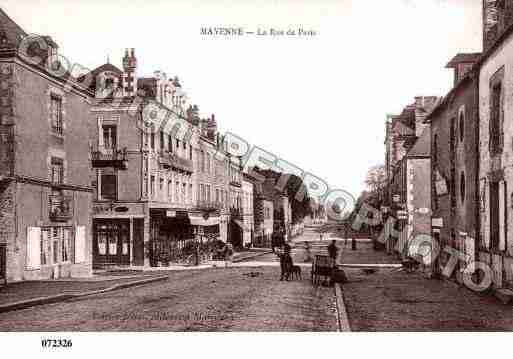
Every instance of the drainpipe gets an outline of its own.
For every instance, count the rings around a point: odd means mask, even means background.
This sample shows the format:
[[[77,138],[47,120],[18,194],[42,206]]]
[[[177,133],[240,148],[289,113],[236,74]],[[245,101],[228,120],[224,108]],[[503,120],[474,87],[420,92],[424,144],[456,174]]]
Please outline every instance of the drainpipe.
[[[480,93],[479,89],[480,77],[480,66],[473,74],[475,81],[475,102],[477,105],[476,124],[475,139],[475,143],[477,151],[476,165],[475,188],[475,196],[477,204],[477,208],[475,208],[475,216],[476,224],[475,222],[476,233],[474,241],[474,261],[478,260],[478,246],[481,240],[481,230],[480,213],[481,211],[480,190],[479,186],[480,182],[480,126]]]

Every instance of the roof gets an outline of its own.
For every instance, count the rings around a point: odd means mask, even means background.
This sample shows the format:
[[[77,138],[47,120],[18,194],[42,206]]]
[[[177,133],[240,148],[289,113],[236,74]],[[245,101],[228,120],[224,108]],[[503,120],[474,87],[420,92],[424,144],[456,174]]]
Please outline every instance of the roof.
[[[463,63],[476,63],[480,58],[482,54],[483,53],[458,53],[455,57],[454,56],[446,66],[446,68],[453,68],[457,66],[458,64]]]
[[[17,46],[23,37],[27,36],[25,31],[14,21],[4,12],[2,8],[0,8],[0,40],[4,38],[6,39],[8,44],[13,47]]]
[[[123,74],[121,70],[115,66],[109,63],[100,66],[86,74],[79,76],[78,80],[81,82],[87,77],[85,76],[89,76],[93,77],[89,85],[89,89],[93,91],[96,89],[96,77],[101,73],[108,71],[114,72],[119,75]]]
[[[429,157],[431,152],[431,145],[430,128],[426,127],[411,149],[406,155],[408,158],[425,157]]]

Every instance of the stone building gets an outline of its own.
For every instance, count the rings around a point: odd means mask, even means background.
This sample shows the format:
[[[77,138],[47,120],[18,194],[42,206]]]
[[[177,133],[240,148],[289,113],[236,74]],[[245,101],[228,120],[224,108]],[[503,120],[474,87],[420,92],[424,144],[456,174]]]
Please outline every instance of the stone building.
[[[203,208],[199,202],[200,198],[196,195],[200,133],[197,122],[186,109],[187,98],[177,78],[172,78],[159,71],[151,77],[138,77],[136,52],[132,49],[125,52],[122,70],[111,64],[105,64],[91,72],[91,87],[95,93],[95,102],[92,110],[93,114],[90,125],[92,178],[95,188],[93,210],[93,252],[95,265],[153,266],[162,263],[180,261],[185,249],[206,232],[198,230],[197,226],[211,224],[216,208]]]
[[[431,173],[431,184],[433,237],[440,244],[441,248],[449,247],[468,254],[468,261],[473,261],[475,257],[475,244],[478,237],[478,184],[477,179],[478,159],[478,87],[477,72],[474,64],[478,61],[480,54],[457,54],[446,67],[454,69],[454,86],[426,120],[431,126],[431,146],[432,150]],[[440,266],[445,267],[449,259],[449,253],[443,251],[439,257],[440,263],[434,263],[433,270],[440,271]],[[459,263],[452,275],[457,281],[462,281],[461,270],[466,268],[467,263]]]
[[[499,288],[513,285],[513,218],[513,142],[513,123],[509,120],[513,115],[513,95],[512,91],[513,81],[513,28],[512,24],[513,0],[497,1],[483,0],[483,25],[484,53],[479,62],[480,67],[479,78],[479,168],[480,238],[477,249],[479,261],[489,264],[493,271],[493,286]]]
[[[242,184],[242,214],[243,218],[242,222],[243,238],[243,245],[246,246],[251,245],[254,233],[254,203],[253,205],[254,197],[254,186],[253,182],[243,175]]]
[[[0,9],[0,181],[0,253],[3,260],[0,276],[12,281],[87,276],[92,274],[91,237],[91,188],[89,178],[88,124],[92,97],[90,91],[79,83],[58,59],[58,45],[48,36],[29,36]]]
[[[385,246],[390,254],[394,249],[404,256],[409,255],[406,244],[413,236],[431,233],[427,223],[431,210],[429,190],[430,186],[430,155],[429,124],[423,122],[440,100],[435,96],[420,96],[415,98],[415,102],[405,107],[401,114],[396,116],[388,116],[386,124],[386,136],[385,140],[386,152],[385,165],[388,187],[388,194],[383,206],[390,210],[386,213],[395,219],[395,230],[401,234],[398,238],[388,235],[393,228],[385,227],[387,232]]]

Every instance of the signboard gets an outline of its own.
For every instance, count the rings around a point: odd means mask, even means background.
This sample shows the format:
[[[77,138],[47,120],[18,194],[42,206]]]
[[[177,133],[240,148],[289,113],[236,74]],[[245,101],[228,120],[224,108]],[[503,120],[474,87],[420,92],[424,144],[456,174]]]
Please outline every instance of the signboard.
[[[443,226],[443,218],[432,218],[432,227],[442,228]]]
[[[177,215],[176,211],[171,210],[167,210],[166,213],[166,217],[176,217],[176,213]]]

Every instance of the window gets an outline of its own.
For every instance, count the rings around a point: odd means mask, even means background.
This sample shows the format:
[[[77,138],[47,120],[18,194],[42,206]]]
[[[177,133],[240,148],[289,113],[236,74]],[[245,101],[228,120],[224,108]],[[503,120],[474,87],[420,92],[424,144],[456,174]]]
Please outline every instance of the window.
[[[117,127],[114,125],[104,125],[102,126],[103,134],[103,145],[105,149],[116,149],[117,143]]]
[[[465,185],[465,177],[464,172],[461,172],[460,177],[460,194],[461,202],[464,203],[465,201],[465,194],[466,190]]]
[[[101,199],[106,200],[116,200],[117,198],[117,176],[114,174],[102,174],[100,179],[101,181],[101,189],[100,196],[101,194]]]
[[[156,133],[152,132],[150,134],[150,145],[151,149],[155,149],[155,134]]]
[[[61,258],[62,262],[69,262],[71,259],[71,232],[69,228],[62,228],[62,241],[61,254]]]
[[[164,179],[162,178],[160,178],[160,190],[163,195],[164,192]]]
[[[52,130],[54,133],[61,134],[63,133],[62,106],[62,98],[52,94],[50,102],[50,113]]]
[[[219,202],[219,189],[216,189],[215,192],[215,201],[218,202]]]
[[[182,186],[182,201],[180,202],[184,203],[186,202],[187,194],[186,189],[187,191],[187,187],[186,183],[183,183]]]
[[[206,168],[207,173],[210,173],[211,171],[211,157],[209,153],[208,152],[206,156],[207,161]]]
[[[180,146],[180,140],[178,139],[176,139],[176,148],[177,152],[179,152]]]
[[[189,189],[188,196],[189,194],[188,201],[190,203],[194,202],[193,201],[193,185],[191,184],[189,184]]]
[[[61,158],[53,157],[51,159],[51,181],[56,184],[62,184],[64,181],[64,168],[63,161]]]
[[[164,133],[161,129],[160,134],[160,147],[161,151],[164,151],[165,142],[164,137]]]
[[[438,154],[438,135],[436,134],[434,135],[433,144],[433,164],[435,165],[437,164]]]
[[[41,242],[40,249],[41,261],[41,265],[44,265],[49,264],[50,260],[49,256],[51,252],[50,241],[49,242],[50,234],[50,229],[48,228],[43,228],[41,232]]]
[[[59,227],[53,227],[52,234],[52,243],[53,259],[53,263],[58,263],[59,261],[59,235]]]
[[[189,158],[192,162],[193,158],[193,150],[192,145],[189,145]]]
[[[150,178],[150,194],[152,197],[155,191],[155,177],[152,175]]]
[[[501,113],[502,109],[501,103],[502,89],[501,82],[492,87],[491,99],[490,128],[489,130],[490,134],[490,152],[493,154],[497,154],[502,151],[501,134],[502,131],[501,126]]]
[[[172,181],[168,181],[168,197],[171,202],[172,200]]]
[[[463,142],[464,138],[465,117],[463,109],[460,113],[459,118],[459,133],[460,141]]]
[[[182,143],[183,145],[184,154],[187,149],[187,144],[184,140]]]
[[[171,135],[168,135],[168,151],[172,153],[173,151],[173,143]]]
[[[176,181],[175,184],[175,196],[174,200],[175,202],[179,202],[181,201],[179,197],[180,195],[180,185],[178,181]]]

